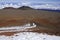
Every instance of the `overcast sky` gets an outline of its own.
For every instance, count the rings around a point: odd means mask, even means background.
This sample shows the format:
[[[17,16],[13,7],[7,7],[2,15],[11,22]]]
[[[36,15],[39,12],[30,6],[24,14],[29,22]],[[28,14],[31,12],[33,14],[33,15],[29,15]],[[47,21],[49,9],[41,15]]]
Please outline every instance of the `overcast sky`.
[[[1,7],[1,3],[3,5],[3,2],[5,6],[5,3],[9,3],[10,5],[10,3],[17,4],[17,6],[19,2],[20,5],[19,6],[23,5],[24,6],[29,5],[27,6],[32,6],[34,8],[51,8],[56,9],[60,9],[60,0],[0,0],[0,8],[4,6],[2,6]],[[16,7],[15,5],[14,7]],[[8,6],[8,5],[7,4],[7,6]]]
[[[58,2],[56,3],[60,2],[60,0],[0,0],[0,2],[4,1],[3,2],[5,1],[6,2],[10,1],[8,2],[22,2],[20,1],[24,2],[22,1],[28,2],[26,1],[31,2]]]

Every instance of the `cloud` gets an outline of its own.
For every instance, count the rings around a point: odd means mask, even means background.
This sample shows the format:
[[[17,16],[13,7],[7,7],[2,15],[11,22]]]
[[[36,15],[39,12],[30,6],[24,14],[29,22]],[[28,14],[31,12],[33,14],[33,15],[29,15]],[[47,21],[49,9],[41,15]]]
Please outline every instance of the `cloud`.
[[[50,4],[45,4],[41,5],[28,5],[31,7],[35,9],[49,9],[56,10],[60,10],[60,6],[58,6]]]
[[[0,4],[0,9],[2,9],[6,7],[11,7],[18,8],[22,6],[20,3],[17,3],[13,4],[15,3],[12,3],[8,4]]]
[[[13,2],[9,3],[10,2],[6,3],[2,3],[4,2],[0,3],[0,9],[4,8],[5,7],[11,7],[18,8],[22,6],[29,6],[35,9],[49,9],[60,10],[60,5],[59,7],[60,3],[39,3],[31,1],[30,2],[26,1],[22,0],[24,1],[17,2]]]

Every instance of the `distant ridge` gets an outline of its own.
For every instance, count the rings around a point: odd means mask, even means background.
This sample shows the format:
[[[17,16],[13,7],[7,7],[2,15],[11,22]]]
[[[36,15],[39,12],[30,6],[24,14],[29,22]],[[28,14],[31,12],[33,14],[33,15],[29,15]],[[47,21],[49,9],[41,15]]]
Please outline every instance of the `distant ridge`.
[[[16,9],[27,10],[33,10],[35,8],[28,7],[30,6],[22,6],[18,8],[10,7],[6,7],[2,9]],[[36,10],[42,10],[47,11],[56,12],[60,12],[60,10],[56,10],[48,9],[35,9]]]
[[[33,8],[26,6],[22,6],[18,8],[10,7],[6,7],[2,9],[19,9],[24,10],[33,9]]]
[[[60,10],[56,10],[48,9],[37,9],[40,10],[48,11],[55,12],[60,12]]]
[[[5,7],[5,8],[2,9],[15,9],[17,8],[9,7]]]

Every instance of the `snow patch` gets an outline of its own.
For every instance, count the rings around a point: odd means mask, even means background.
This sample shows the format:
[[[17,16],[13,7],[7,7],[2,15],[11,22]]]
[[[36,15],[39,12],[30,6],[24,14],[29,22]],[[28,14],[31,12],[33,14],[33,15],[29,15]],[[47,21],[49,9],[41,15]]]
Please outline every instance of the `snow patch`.
[[[10,36],[3,36],[5,35],[1,36],[0,35],[0,40],[60,40],[60,36],[51,35],[39,33],[27,32],[20,32],[22,33],[18,33],[14,35]]]
[[[36,27],[36,26],[35,22],[34,24],[33,22],[32,27],[30,23],[27,24],[22,26],[18,26],[6,27],[1,27],[0,29],[0,33],[3,32],[10,32],[21,31],[26,31],[24,30],[28,31],[25,29],[32,28]]]

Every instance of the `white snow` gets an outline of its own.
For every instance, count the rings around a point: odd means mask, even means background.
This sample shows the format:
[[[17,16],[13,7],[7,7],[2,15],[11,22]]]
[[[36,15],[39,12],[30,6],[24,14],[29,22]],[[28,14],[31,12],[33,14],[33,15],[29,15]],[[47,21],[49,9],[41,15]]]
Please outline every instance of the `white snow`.
[[[19,32],[21,33],[17,33],[13,35],[9,36],[4,35],[0,35],[0,40],[60,40],[60,36],[50,35],[41,33],[31,32]],[[6,27],[0,28],[0,33],[5,32],[12,32],[16,31],[14,32],[19,31],[23,31],[24,30],[25,31],[29,28],[33,28],[37,26],[33,23],[32,27],[28,22],[28,24],[21,26],[8,27]]]
[[[32,33],[34,32],[20,32],[22,33],[18,33],[14,35],[10,36],[6,36],[2,35],[2,37],[0,34],[0,40],[60,40],[60,36],[51,35],[39,33],[34,33],[36,32]],[[17,36],[16,37],[16,35],[17,35]]]
[[[1,27],[0,29],[0,33],[3,32],[10,32],[21,31],[27,31],[28,28],[32,28],[36,27],[35,23],[33,23],[32,27],[29,22],[28,24],[26,24],[22,26],[18,26],[6,27]]]

